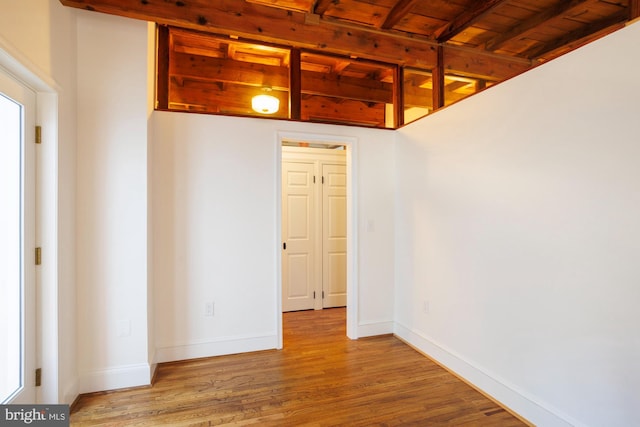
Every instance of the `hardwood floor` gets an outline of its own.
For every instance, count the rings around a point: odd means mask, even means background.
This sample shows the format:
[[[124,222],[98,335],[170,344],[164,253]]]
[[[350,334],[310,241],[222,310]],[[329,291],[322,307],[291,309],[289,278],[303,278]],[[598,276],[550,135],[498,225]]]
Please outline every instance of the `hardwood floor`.
[[[353,341],[346,338],[344,309],[288,313],[284,314],[284,349],[169,363],[159,365],[154,386],[80,396],[71,415],[71,426],[186,426],[237,425],[282,426],[390,426],[405,425],[428,426],[448,425],[489,426],[521,426],[525,424],[451,374],[393,336],[370,337]]]

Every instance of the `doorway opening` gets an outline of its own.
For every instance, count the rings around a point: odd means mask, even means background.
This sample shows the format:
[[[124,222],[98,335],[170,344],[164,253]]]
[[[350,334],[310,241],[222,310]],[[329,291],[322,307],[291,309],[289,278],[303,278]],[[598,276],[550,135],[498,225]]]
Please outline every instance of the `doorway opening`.
[[[279,230],[282,244],[279,263],[279,341],[282,348],[282,313],[306,310],[318,311],[329,308],[346,307],[346,333],[349,338],[357,339],[355,323],[357,308],[355,246],[354,194],[352,180],[354,166],[353,161],[356,142],[354,138],[301,134],[279,134],[280,181],[278,185],[280,192]]]
[[[282,149],[282,312],[347,307],[346,271],[346,239],[346,153],[344,145],[324,145],[285,141]]]

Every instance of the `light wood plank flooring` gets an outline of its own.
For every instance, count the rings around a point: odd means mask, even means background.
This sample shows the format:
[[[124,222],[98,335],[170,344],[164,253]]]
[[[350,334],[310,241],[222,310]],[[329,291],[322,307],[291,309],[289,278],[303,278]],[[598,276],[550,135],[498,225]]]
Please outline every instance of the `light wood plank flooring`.
[[[394,426],[404,425],[427,426],[451,425],[458,426],[520,426],[525,425],[502,408],[393,336],[372,337],[353,341],[346,338],[344,309],[288,313],[284,315],[284,349],[169,363],[159,365],[154,386],[80,396],[71,414],[71,426],[209,426],[216,425],[305,426]]]

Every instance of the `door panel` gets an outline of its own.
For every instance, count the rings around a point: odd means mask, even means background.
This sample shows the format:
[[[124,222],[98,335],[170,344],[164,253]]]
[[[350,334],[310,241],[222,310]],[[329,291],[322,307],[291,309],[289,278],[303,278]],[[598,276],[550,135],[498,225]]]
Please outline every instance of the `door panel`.
[[[287,295],[287,299],[303,299],[307,297],[312,286],[310,282],[309,272],[311,269],[311,260],[308,254],[301,253],[299,254],[290,254],[287,258],[289,263],[288,276],[288,283],[289,283]]]
[[[282,256],[282,307],[283,311],[314,309],[314,291],[316,287],[314,262],[316,254],[314,245],[315,223],[314,176],[314,163],[282,162],[282,239],[283,243]]]
[[[308,220],[313,202],[308,195],[292,194],[287,195],[288,212],[292,215],[287,215],[288,235],[287,241],[291,244],[295,242],[307,242],[312,239],[311,230],[311,225]]]
[[[323,291],[324,295],[323,308],[346,306],[347,285],[346,270],[347,229],[346,224],[346,183],[346,165],[328,164],[323,164],[322,173],[324,178],[323,193]]]
[[[331,307],[346,306],[346,252],[334,252],[328,254],[328,265],[327,265],[329,273],[328,279],[326,282],[324,307]]]

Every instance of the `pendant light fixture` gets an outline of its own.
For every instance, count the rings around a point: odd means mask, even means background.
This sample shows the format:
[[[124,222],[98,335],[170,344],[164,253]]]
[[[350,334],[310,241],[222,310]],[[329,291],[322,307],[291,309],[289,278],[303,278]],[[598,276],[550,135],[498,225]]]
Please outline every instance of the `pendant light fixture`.
[[[278,98],[274,96],[268,94],[268,92],[271,92],[271,88],[265,87],[262,89],[265,93],[252,97],[252,109],[257,112],[263,114],[274,114],[279,110],[279,106],[280,102]]]

